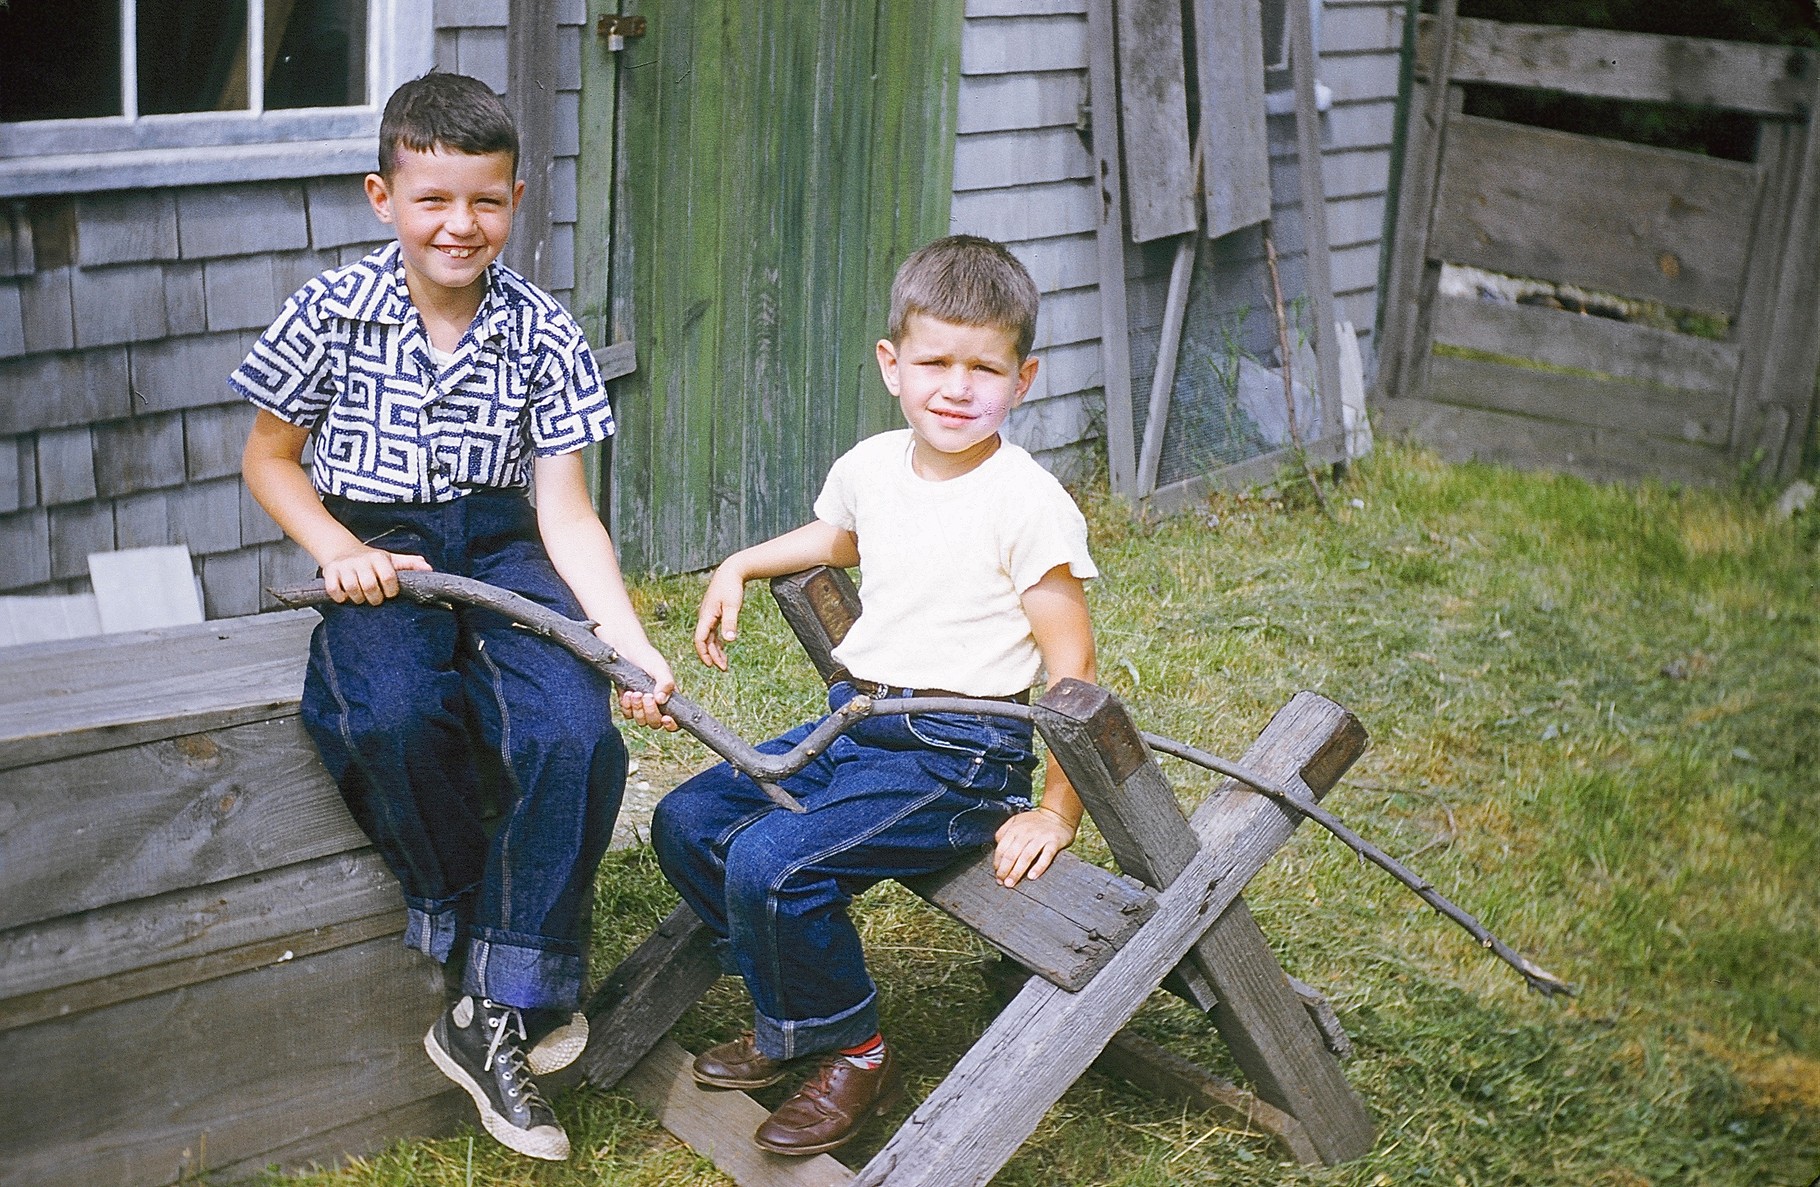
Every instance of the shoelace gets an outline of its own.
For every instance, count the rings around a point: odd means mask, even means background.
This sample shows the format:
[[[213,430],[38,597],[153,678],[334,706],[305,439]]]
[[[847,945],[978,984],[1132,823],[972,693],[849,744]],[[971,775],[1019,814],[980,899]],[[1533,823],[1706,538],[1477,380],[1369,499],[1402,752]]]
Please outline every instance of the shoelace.
[[[498,1004],[484,998],[481,1003],[486,1015],[488,1027],[492,1032],[483,1067],[490,1069],[497,1063],[510,1098],[522,1100],[527,1109],[539,1104],[549,1107],[528,1070],[523,1044],[526,1040],[526,1032],[521,1011],[517,1008]],[[518,1042],[506,1043],[506,1039],[513,1030]]]

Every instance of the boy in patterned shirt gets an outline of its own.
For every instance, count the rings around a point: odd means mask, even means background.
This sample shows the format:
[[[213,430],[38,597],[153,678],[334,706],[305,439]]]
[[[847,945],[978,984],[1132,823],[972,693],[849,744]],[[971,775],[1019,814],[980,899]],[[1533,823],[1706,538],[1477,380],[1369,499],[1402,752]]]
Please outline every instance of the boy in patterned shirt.
[[[312,639],[301,716],[355,818],[401,882],[408,909],[405,943],[440,961],[460,995],[424,1038],[431,1060],[474,1099],[487,1130],[513,1150],[548,1160],[568,1157],[568,1137],[531,1077],[571,1063],[587,1040],[579,1005],[593,878],[621,804],[627,765],[608,680],[566,651],[484,610],[424,606],[397,597],[399,570],[440,570],[499,585],[574,618],[597,621],[596,634],[654,677],[656,694],[621,694],[620,709],[647,724],[675,726],[660,710],[673,676],[642,631],[585,481],[580,448],[614,431],[606,394],[582,332],[554,299],[497,261],[525,184],[516,178],[518,135],[498,96],[474,78],[434,72],[398,88],[382,115],[377,171],[364,179],[371,206],[397,239],[359,262],[326,272],[297,291],[228,382],[259,408],[242,457],[245,481],[262,506],[318,562],[330,602]],[[483,830],[486,771],[498,776],[501,822]],[[315,449],[308,474],[299,457],[313,432]]]

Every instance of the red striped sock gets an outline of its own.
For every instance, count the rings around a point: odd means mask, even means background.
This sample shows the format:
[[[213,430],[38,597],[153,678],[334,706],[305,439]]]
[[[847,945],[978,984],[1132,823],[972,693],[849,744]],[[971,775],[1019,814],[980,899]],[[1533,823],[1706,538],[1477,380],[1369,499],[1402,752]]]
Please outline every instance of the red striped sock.
[[[839,1053],[855,1067],[870,1070],[878,1068],[884,1062],[886,1046],[881,1034],[875,1034],[870,1038],[850,1047],[842,1048]]]

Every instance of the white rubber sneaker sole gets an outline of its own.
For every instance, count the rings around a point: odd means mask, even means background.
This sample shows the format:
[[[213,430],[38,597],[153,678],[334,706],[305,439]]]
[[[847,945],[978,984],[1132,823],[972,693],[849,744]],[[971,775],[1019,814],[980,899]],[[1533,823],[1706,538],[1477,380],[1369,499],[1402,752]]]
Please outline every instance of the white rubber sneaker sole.
[[[550,1032],[527,1053],[527,1067],[534,1076],[541,1076],[566,1068],[576,1060],[586,1047],[589,1036],[589,1027],[586,1015],[578,1011],[573,1013],[568,1023]]]
[[[464,1090],[475,1103],[483,1126],[489,1134],[506,1147],[526,1156],[551,1161],[566,1161],[572,1152],[568,1135],[560,1126],[545,1125],[526,1130],[514,1126],[493,1108],[484,1089],[437,1043],[433,1026],[426,1034],[423,1045],[432,1062],[445,1076]]]

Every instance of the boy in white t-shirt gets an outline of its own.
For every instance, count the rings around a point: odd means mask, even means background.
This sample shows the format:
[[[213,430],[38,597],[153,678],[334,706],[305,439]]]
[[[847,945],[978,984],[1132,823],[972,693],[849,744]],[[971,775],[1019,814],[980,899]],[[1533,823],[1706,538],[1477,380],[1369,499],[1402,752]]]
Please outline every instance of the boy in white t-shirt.
[[[1055,479],[998,432],[1037,374],[1038,361],[1030,357],[1039,295],[1026,270],[1003,246],[971,236],[953,236],[927,245],[906,259],[893,284],[888,338],[876,344],[881,373],[910,427],[869,438],[835,462],[807,525],[733,555],[716,570],[702,603],[694,639],[702,662],[725,669],[747,581],[825,565],[860,566],[862,613],[833,655],[850,673],[830,688],[831,709],[862,694],[878,698],[951,694],[1025,701],[1035,677],[1095,679],[1094,648],[1082,581],[1096,575],[1081,514]],[[756,1144],[777,1154],[810,1155],[843,1146],[868,1117],[891,1109],[903,1092],[898,1062],[879,1034],[876,994],[847,907],[853,895],[884,879],[931,873],[995,840],[997,876],[1006,887],[1042,873],[1075,836],[1083,806],[1051,758],[1040,804],[1031,802],[1032,732],[1030,724],[986,714],[869,717],[783,785],[806,806],[804,815],[779,810],[751,779],[722,764],[697,776],[658,804],[652,839],[665,874],[718,938],[724,964],[743,977],[755,1004],[755,1030],[695,1058],[697,1082],[744,1090],[777,1083],[792,1060],[819,1054],[819,1067],[755,1132]],[[760,747],[780,753],[806,734],[812,722]]]

